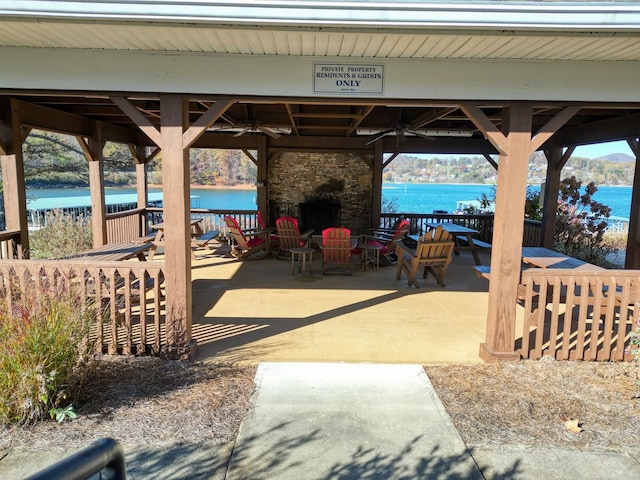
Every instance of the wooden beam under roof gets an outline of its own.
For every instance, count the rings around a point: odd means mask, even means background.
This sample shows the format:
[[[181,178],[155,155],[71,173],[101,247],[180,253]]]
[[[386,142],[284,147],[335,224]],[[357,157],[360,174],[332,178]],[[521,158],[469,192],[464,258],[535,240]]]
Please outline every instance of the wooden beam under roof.
[[[637,136],[640,131],[640,113],[635,113],[613,118],[609,118],[602,120],[576,125],[568,126],[560,130],[546,142],[542,145],[541,149],[547,149],[557,147],[598,143],[624,139]]]
[[[89,118],[69,113],[56,109],[16,100],[15,104],[19,108],[22,126],[73,135],[91,136],[95,130],[95,121]],[[140,132],[136,129],[130,129],[104,122],[100,126],[104,140],[120,143],[137,144],[140,142]]]

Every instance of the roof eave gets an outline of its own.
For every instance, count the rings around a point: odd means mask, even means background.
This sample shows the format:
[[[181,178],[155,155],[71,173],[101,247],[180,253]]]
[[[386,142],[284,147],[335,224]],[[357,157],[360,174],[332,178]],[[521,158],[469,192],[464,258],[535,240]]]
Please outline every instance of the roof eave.
[[[156,0],[130,2],[118,1],[36,1],[27,2],[4,2],[0,10],[0,18],[20,18],[45,21],[66,20],[93,22],[146,22],[207,24],[288,26],[322,28],[423,28],[480,30],[489,29],[552,31],[563,30],[603,32],[640,31],[640,3],[610,3],[602,4],[590,2],[559,3],[553,2],[502,3],[476,2],[438,3],[375,1],[362,2],[310,1],[305,2],[244,0],[222,2],[200,1],[185,2]]]

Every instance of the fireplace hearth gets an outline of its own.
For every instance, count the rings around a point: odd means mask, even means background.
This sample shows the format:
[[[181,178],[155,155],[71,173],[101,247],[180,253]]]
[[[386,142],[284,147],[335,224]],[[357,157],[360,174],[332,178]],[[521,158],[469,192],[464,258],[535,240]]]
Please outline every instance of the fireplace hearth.
[[[320,235],[324,229],[330,227],[337,227],[341,226],[341,206],[339,202],[315,202],[311,203],[302,203],[298,204],[300,228],[302,232],[314,229],[314,235]]]

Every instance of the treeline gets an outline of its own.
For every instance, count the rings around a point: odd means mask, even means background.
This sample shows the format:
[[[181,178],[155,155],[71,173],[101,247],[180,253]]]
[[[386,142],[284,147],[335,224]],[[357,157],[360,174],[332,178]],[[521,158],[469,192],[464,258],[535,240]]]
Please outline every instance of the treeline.
[[[89,168],[85,155],[74,137],[55,133],[35,131],[29,135],[24,144],[23,149],[25,180],[28,188],[49,188],[80,187],[89,186]],[[222,150],[192,149],[190,153],[191,183],[196,185],[231,186],[242,184],[255,184],[257,176],[256,166],[248,156],[239,150]],[[103,150],[105,186],[126,186],[135,185],[135,165],[129,149],[125,145],[107,142]],[[149,184],[162,184],[162,154],[148,164],[147,169]]]
[[[420,158],[408,155],[399,155],[388,165],[383,174],[383,182],[416,183],[496,183],[497,173],[493,166],[482,156],[462,156],[454,159],[447,157]],[[563,176],[568,177],[574,175],[585,183],[594,182],[598,185],[631,185],[633,181],[635,163],[633,157],[622,155],[622,160],[592,159],[580,157],[570,158],[563,170]],[[537,152],[530,158],[528,183],[537,184],[544,182],[546,176],[547,160],[542,152]],[[621,157],[615,154],[616,159]]]

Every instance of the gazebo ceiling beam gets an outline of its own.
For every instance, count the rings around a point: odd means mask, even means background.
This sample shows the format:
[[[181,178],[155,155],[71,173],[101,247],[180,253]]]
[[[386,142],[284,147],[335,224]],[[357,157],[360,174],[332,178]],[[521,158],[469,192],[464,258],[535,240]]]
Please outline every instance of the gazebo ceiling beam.
[[[624,140],[631,137],[637,136],[640,129],[640,113],[636,113],[578,125],[572,125],[559,130],[556,134],[543,144],[541,148],[545,149],[575,145],[591,144],[611,141],[616,140]]]
[[[72,135],[91,136],[94,131],[94,121],[86,117],[70,113],[64,112],[60,110],[17,100],[14,101],[20,112],[21,124],[27,127],[57,132]],[[102,135],[103,139],[120,143],[137,144],[140,140],[140,132],[101,121]]]

